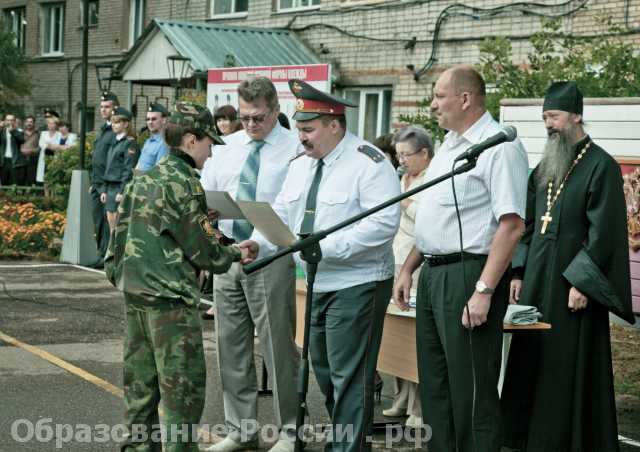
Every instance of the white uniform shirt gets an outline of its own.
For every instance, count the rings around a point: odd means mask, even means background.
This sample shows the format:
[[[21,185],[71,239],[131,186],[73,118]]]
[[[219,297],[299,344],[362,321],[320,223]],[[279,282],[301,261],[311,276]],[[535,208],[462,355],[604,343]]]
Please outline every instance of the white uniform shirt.
[[[522,143],[517,139],[512,142],[505,143],[486,150],[478,159],[476,167],[471,171],[455,177],[455,186],[461,218],[464,251],[477,254],[488,254],[500,217],[506,214],[514,213],[524,218],[526,201],[528,170],[528,158]],[[416,245],[419,251],[425,254],[434,254],[438,255],[460,252],[459,233],[451,182],[447,180],[423,192],[419,199],[416,220]],[[503,130],[487,111],[481,118],[462,135],[452,131],[447,134],[444,141],[427,169],[426,180],[431,180],[451,171],[454,159],[466,149]]]
[[[296,132],[289,131],[276,122],[275,127],[264,140],[265,144],[260,149],[260,163],[256,191],[256,200],[272,204],[281,188],[289,166],[289,160],[296,154],[300,145]],[[236,198],[240,174],[251,149],[249,145],[252,140],[243,129],[223,138],[227,145],[214,145],[213,156],[206,161],[201,174],[201,183],[206,191],[227,191],[234,200]],[[228,237],[233,238],[233,220],[220,220],[219,225],[220,231]]]
[[[400,193],[399,181],[395,171],[387,159],[377,162],[358,150],[361,145],[373,146],[348,132],[342,140],[323,160],[324,166],[316,203],[314,231],[325,230]],[[375,214],[330,235],[320,241],[322,260],[319,265],[314,287],[315,292],[334,291],[373,281],[381,281],[394,276],[394,261],[392,243],[399,224],[400,211],[398,203]],[[299,233],[305,210],[308,192],[316,171],[318,161],[304,155],[292,162],[283,187],[276,200],[274,209],[295,235]],[[262,249],[273,253],[277,248],[265,240],[258,231],[251,238],[259,242]]]

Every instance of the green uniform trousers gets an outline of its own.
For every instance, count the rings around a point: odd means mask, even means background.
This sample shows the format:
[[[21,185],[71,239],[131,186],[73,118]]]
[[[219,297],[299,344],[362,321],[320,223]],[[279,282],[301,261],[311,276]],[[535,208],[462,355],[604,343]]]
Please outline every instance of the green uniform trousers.
[[[326,399],[325,404],[331,419],[333,435],[329,439],[326,450],[339,451],[371,451],[371,444],[366,437],[372,433],[374,379],[385,314],[391,295],[393,279],[367,283],[332,292],[320,293],[313,292],[309,344],[309,350],[316,379]]]
[[[205,403],[206,375],[200,316],[197,308],[179,302],[159,301],[157,307],[147,307],[139,297],[125,293],[126,307],[125,311],[126,337],[124,344],[124,362],[123,379],[126,410],[124,420],[130,432],[121,451],[132,452],[162,451],[161,442],[164,442],[164,452],[184,452],[198,451],[197,438],[197,428]],[[162,400],[161,415],[159,416],[159,404]],[[165,436],[159,442],[160,432]],[[159,417],[163,420],[159,429]]]
[[[475,283],[479,278],[487,258],[465,259],[466,283],[462,277],[462,266],[461,262],[431,267],[425,264],[421,271],[417,293],[416,332],[420,394],[424,423],[432,428],[432,437],[428,444],[428,452],[496,452],[500,450],[500,413],[499,396],[497,387],[501,362],[502,326],[508,300],[509,278],[505,274],[493,294],[487,322],[472,330],[465,329],[461,322],[464,307],[474,290]],[[472,352],[474,359],[476,378],[476,392],[474,405],[472,362]],[[471,334],[473,352],[470,348],[469,334]]]

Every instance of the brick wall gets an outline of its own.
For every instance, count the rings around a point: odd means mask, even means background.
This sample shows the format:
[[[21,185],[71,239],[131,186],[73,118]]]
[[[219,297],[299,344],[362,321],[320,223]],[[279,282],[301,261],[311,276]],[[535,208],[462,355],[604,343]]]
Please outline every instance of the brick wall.
[[[289,27],[293,29],[307,28],[298,32],[302,40],[317,53],[320,59],[333,65],[338,86],[365,85],[393,86],[393,124],[400,114],[416,112],[415,102],[430,95],[433,82],[443,67],[461,62],[476,63],[480,57],[478,45],[486,36],[507,36],[511,38],[515,61],[522,62],[530,50],[526,37],[540,29],[540,19],[534,15],[518,12],[481,19],[453,14],[441,24],[436,64],[417,83],[406,65],[412,65],[417,69],[423,67],[431,54],[433,37],[438,15],[453,2],[437,0],[427,2],[364,0],[322,0],[321,8],[312,11],[278,12],[274,9],[275,0],[252,0],[246,17],[213,22],[262,27]],[[72,73],[71,100],[72,120],[76,123],[75,106],[80,96],[80,71],[73,69],[81,59],[80,11],[76,0],[66,0],[65,41],[64,58],[49,59],[39,58],[39,2],[35,0],[3,0],[3,8],[27,4],[27,53],[35,59],[30,66],[35,88],[30,99],[24,100],[28,111],[41,105],[60,105],[64,115],[69,114],[69,80]],[[562,20],[564,29],[578,35],[594,36],[604,30],[600,17],[611,16],[616,24],[634,31],[623,38],[640,45],[640,4],[626,0],[589,0],[586,8]],[[128,45],[129,0],[101,0],[99,25],[90,30],[90,53],[92,61],[110,61],[121,58]],[[147,0],[146,20],[157,18],[181,20],[209,20],[210,0]],[[491,8],[511,3],[503,0],[468,0],[465,4],[479,8]],[[97,105],[98,93],[93,66],[89,75],[89,105]],[[542,0],[548,13],[562,13],[564,0]],[[160,95],[158,89],[134,85],[133,96],[143,94],[152,97]],[[127,98],[127,85],[114,81],[113,89],[124,102]],[[405,44],[415,36],[418,41],[413,49],[404,50]],[[335,28],[378,40],[362,39],[339,32]],[[320,53],[321,45],[329,53]],[[531,11],[544,11],[539,7]]]

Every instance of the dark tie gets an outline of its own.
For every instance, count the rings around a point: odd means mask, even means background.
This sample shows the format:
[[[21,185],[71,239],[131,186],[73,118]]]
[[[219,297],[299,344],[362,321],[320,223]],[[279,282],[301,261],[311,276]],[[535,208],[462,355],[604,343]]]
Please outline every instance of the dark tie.
[[[264,141],[252,141],[249,145],[251,150],[244,164],[240,174],[238,188],[236,198],[237,201],[255,201],[258,175],[260,164],[260,156],[259,151],[265,143]],[[233,229],[233,235],[235,240],[239,242],[248,239],[251,235],[253,231],[253,227],[248,221],[242,220],[234,220]]]
[[[307,196],[305,211],[299,234],[309,234],[313,232],[313,229],[315,217],[316,203],[319,186],[322,178],[324,164],[322,160],[318,160],[316,171]]]

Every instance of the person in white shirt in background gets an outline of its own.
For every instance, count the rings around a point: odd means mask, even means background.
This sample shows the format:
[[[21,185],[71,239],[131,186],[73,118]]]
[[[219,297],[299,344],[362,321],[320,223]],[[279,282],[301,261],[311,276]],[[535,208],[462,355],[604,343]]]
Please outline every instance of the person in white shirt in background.
[[[62,136],[58,128],[60,120],[54,116],[52,116],[46,119],[47,130],[40,133],[39,146],[40,150],[36,172],[36,182],[43,183],[46,169],[46,155],[51,154],[55,151],[55,147],[59,144]]]

